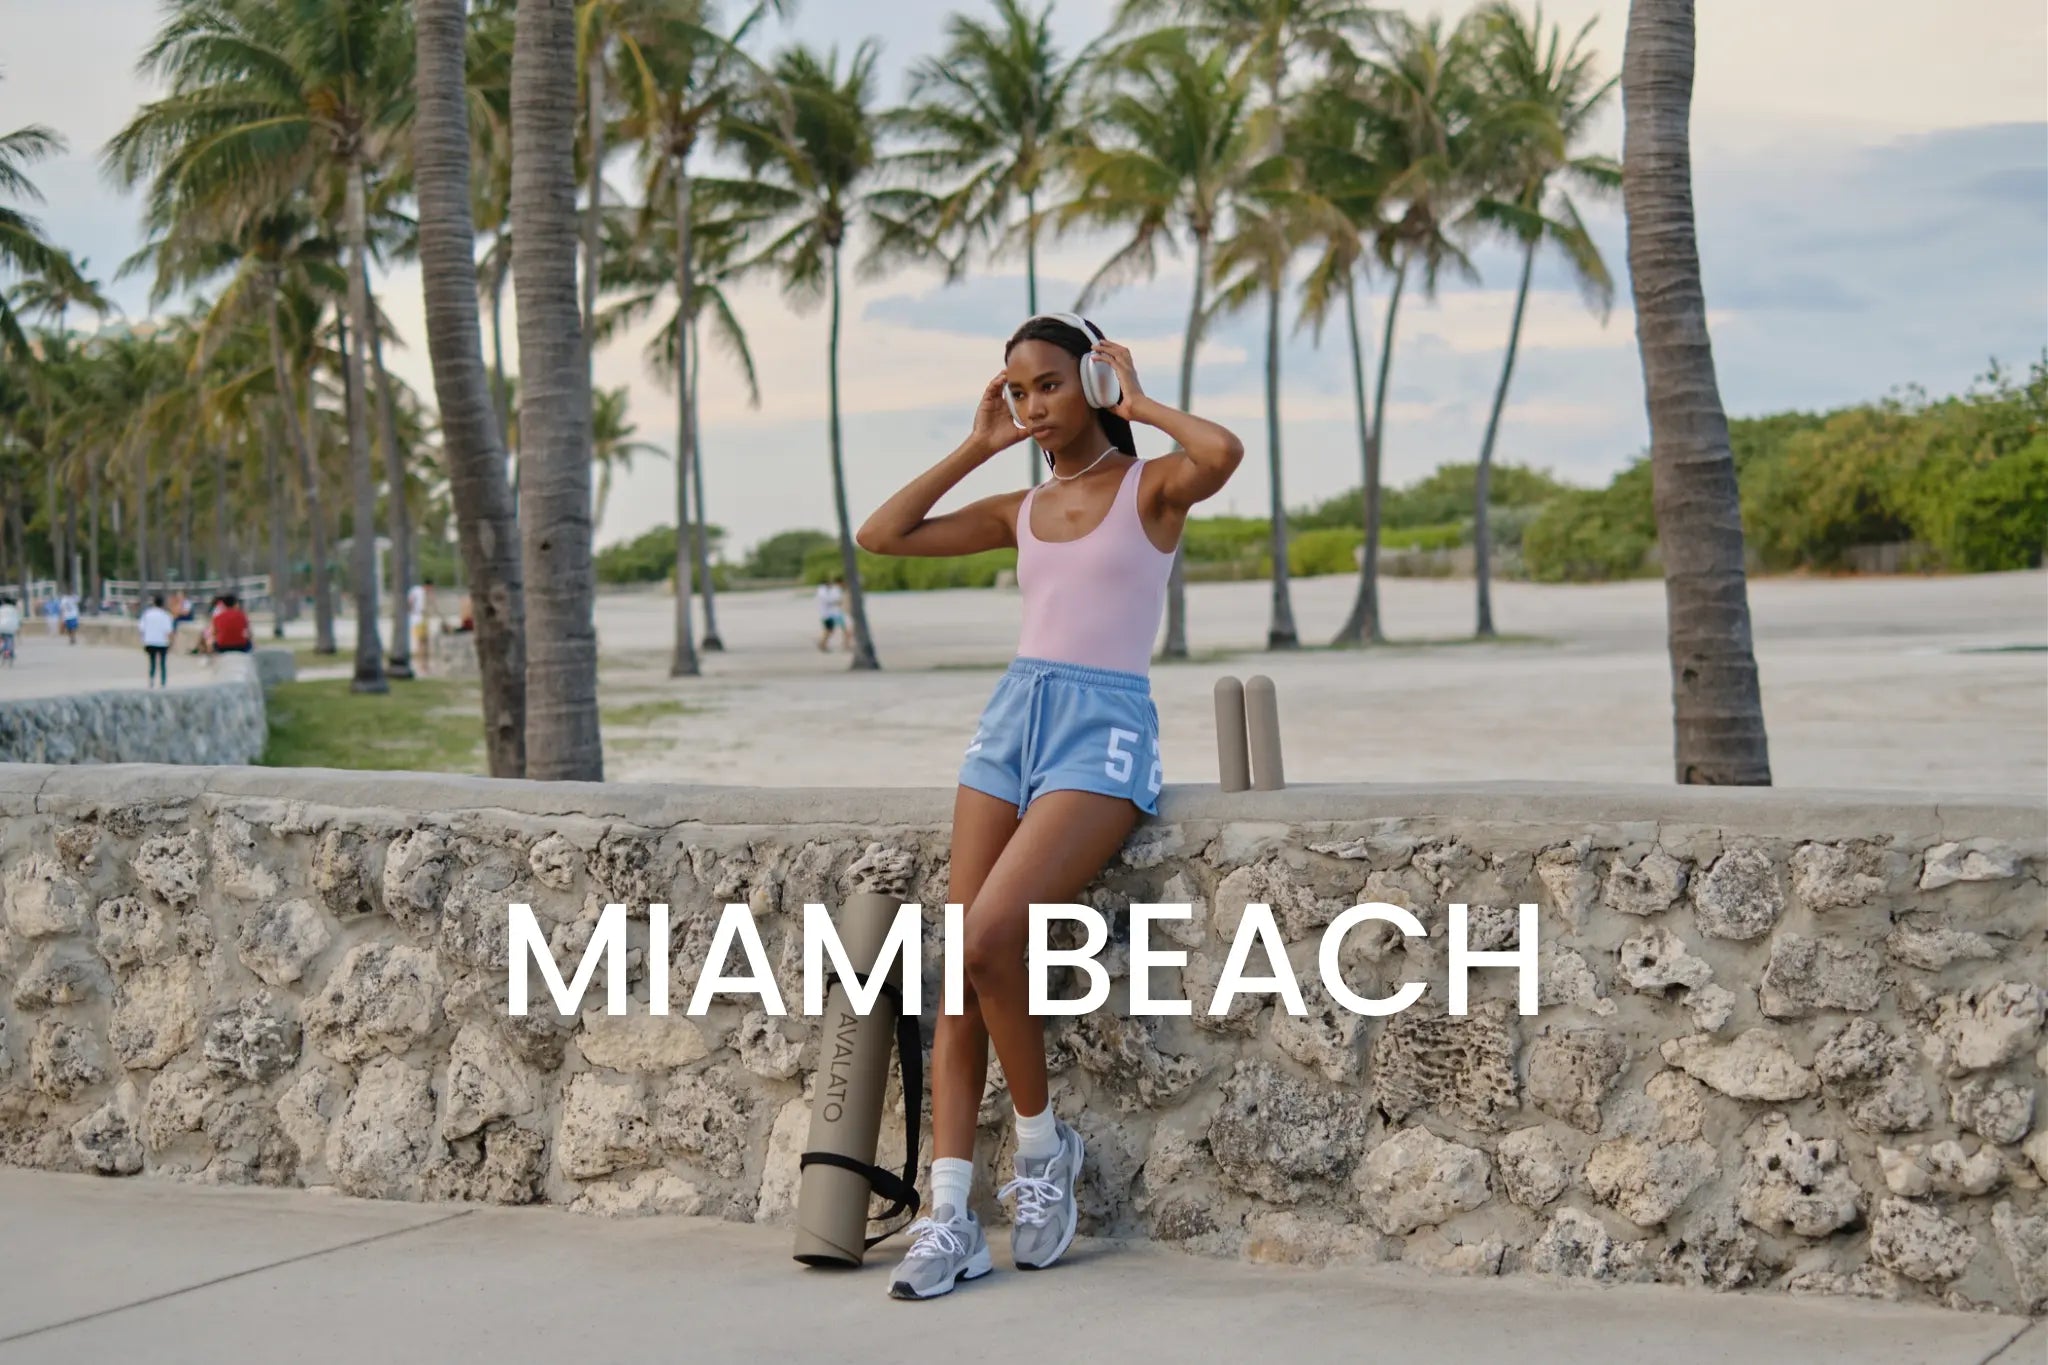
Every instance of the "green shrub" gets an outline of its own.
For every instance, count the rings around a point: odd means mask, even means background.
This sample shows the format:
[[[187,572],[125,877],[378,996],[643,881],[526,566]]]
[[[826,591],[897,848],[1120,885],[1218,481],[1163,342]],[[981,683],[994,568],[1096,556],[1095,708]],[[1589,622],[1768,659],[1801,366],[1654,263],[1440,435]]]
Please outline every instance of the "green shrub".
[[[2025,448],[1977,467],[1957,482],[1954,491],[1955,510],[1949,543],[1943,548],[1954,567],[1975,572],[2037,568],[2048,553],[2048,435],[2036,436]]]
[[[941,557],[883,556],[856,550],[857,564],[864,589],[872,592],[936,590],[956,588],[992,588],[1000,571],[1015,569],[1016,555],[1015,549],[1001,549],[965,556]],[[820,583],[843,570],[836,542],[815,548],[805,558],[802,577],[807,584]]]
[[[831,548],[836,555],[836,538],[827,532],[805,529],[780,532],[755,545],[741,566],[740,573],[747,578],[778,579],[798,578],[804,575],[808,556],[819,547]]]
[[[1549,502],[1529,523],[1520,541],[1526,576],[1540,582],[1594,581],[1643,575],[1656,535],[1649,460],[1642,458],[1621,473],[1606,490],[1571,490]]]
[[[595,576],[599,582],[610,584],[655,583],[669,581],[674,575],[677,538],[674,526],[662,525],[654,528],[633,539],[598,550],[594,557]],[[715,526],[705,528],[711,549],[715,552],[723,535],[722,529]],[[714,571],[714,585],[719,581]]]
[[[1304,531],[1292,537],[1288,547],[1288,566],[1291,574],[1302,577],[1357,573],[1357,553],[1363,541],[1363,531],[1359,528],[1332,527]]]

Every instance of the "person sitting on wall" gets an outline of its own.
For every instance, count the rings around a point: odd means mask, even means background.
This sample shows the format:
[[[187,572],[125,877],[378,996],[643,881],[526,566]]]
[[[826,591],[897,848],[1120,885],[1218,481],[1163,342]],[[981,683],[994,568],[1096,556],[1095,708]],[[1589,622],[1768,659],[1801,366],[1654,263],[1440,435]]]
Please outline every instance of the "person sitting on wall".
[[[249,620],[236,595],[228,594],[219,599],[220,605],[213,615],[211,621],[212,649],[218,653],[252,653],[252,638]]]

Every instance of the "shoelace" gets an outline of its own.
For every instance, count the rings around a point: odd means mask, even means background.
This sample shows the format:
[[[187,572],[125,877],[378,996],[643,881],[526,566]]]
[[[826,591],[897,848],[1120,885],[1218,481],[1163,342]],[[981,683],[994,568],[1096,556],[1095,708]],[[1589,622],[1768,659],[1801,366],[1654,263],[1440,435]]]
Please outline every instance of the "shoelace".
[[[1015,1221],[1018,1225],[1035,1226],[1046,1223],[1053,1207],[1063,1200],[1064,1192],[1059,1184],[1049,1177],[1028,1177],[1020,1175],[998,1190],[998,1200],[1016,1194],[1018,1205]]]
[[[922,1258],[966,1254],[966,1242],[950,1225],[939,1223],[927,1217],[916,1220],[908,1230],[913,1239],[906,1258]]]

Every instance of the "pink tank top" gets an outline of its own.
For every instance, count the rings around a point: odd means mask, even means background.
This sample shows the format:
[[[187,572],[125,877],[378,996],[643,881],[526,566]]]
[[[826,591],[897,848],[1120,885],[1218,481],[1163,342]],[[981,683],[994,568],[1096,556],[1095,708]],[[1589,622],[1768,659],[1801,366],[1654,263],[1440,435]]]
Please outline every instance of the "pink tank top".
[[[1088,533],[1073,541],[1044,541],[1031,532],[1030,519],[1037,486],[1024,496],[1017,515],[1018,579],[1023,605],[1023,620],[1017,655],[1147,676],[1163,612],[1174,553],[1159,551],[1148,539],[1137,505],[1143,460],[1128,468],[1104,520]]]

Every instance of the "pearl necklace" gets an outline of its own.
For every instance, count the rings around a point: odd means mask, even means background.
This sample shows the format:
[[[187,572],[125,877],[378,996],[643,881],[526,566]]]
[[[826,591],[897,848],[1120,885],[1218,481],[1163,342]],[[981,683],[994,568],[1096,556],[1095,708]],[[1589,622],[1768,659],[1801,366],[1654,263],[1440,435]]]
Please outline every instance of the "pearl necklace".
[[[1059,474],[1056,470],[1052,471],[1052,477],[1058,481],[1071,481],[1085,475],[1109,455],[1117,452],[1117,448],[1113,445],[1103,452],[1088,466],[1070,475]]]

